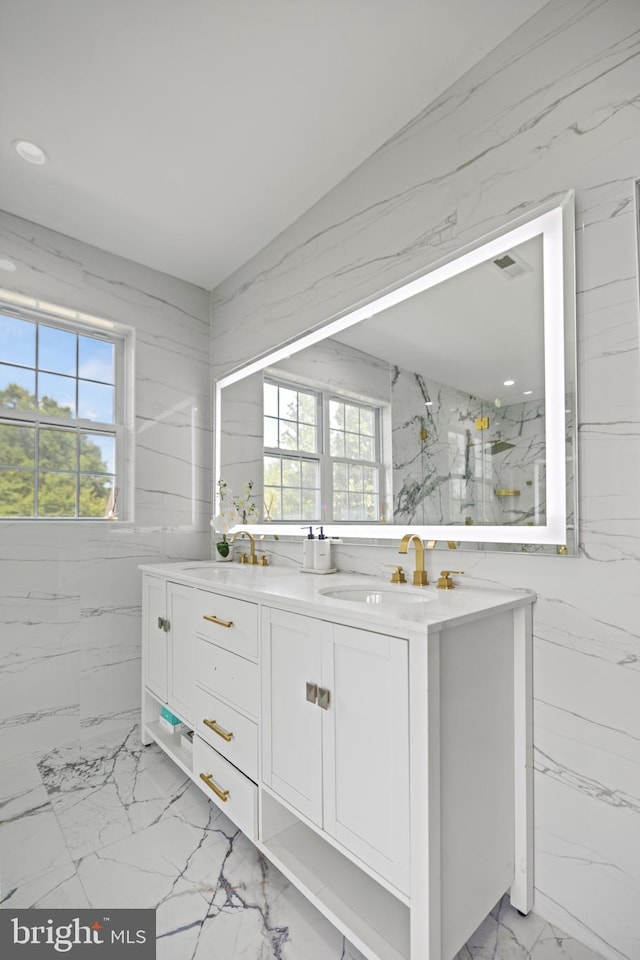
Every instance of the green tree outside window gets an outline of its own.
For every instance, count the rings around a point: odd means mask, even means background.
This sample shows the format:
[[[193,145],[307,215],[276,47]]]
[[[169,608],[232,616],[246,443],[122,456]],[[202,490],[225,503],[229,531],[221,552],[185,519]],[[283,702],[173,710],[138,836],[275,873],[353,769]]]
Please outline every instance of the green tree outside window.
[[[57,425],[34,425],[25,421],[4,421],[0,426],[0,517],[36,517],[36,480],[37,484],[37,517],[105,518],[114,483],[114,477],[98,443],[92,440],[92,433]],[[0,408],[8,408],[14,413],[37,410],[36,397],[23,387],[10,383],[0,394]],[[71,410],[48,397],[42,397],[39,408],[44,416],[71,420]],[[113,439],[105,437],[101,440],[105,444],[114,443]],[[36,442],[38,446],[38,465],[36,478]]]

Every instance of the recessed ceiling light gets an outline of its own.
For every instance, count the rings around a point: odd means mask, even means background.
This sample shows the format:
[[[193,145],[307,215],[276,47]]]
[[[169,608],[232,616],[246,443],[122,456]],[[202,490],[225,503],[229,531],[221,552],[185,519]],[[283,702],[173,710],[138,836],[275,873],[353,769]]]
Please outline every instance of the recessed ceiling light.
[[[530,395],[534,392],[531,390],[526,390],[528,391],[523,391],[523,395],[528,396],[526,395]]]
[[[505,380],[503,383],[504,386],[511,386],[515,384],[515,381],[513,380]]]
[[[13,143],[15,150],[22,159],[33,164],[40,165],[45,164],[48,159],[47,155],[43,149],[34,143],[27,140],[15,140]]]
[[[15,272],[17,268],[15,263],[7,258],[0,257],[0,269],[9,272]]]

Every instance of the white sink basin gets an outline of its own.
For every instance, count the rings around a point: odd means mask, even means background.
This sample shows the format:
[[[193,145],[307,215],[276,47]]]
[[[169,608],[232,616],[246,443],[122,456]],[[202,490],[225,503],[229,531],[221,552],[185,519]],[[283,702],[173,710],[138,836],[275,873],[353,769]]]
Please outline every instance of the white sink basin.
[[[220,577],[225,580],[229,578],[230,568],[238,570],[238,565],[222,563],[221,564],[215,563],[207,563],[195,564],[182,567],[180,571],[188,574],[193,573],[194,575],[203,579],[215,579]]]
[[[321,594],[332,599],[375,605],[398,605],[422,603],[430,601],[434,597],[418,592],[419,588],[412,590],[404,590],[391,587],[387,588],[381,587],[354,586],[352,587],[330,588],[319,590]]]

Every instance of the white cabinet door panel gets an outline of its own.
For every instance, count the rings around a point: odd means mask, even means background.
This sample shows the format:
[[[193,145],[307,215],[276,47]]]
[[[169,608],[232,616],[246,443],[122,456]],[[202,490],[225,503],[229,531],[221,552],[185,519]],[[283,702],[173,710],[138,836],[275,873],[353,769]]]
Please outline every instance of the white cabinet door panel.
[[[195,689],[194,674],[194,650],[195,642],[193,610],[194,606],[194,588],[168,581],[166,602],[167,614],[170,624],[169,665],[169,702],[184,722],[192,724]]]
[[[145,686],[165,703],[167,701],[168,665],[168,634],[162,626],[166,616],[165,587],[165,580],[144,575],[143,584],[143,676]]]
[[[409,751],[408,718],[408,646],[406,641],[363,630],[334,625],[333,643],[325,655],[325,685],[331,690],[331,704],[326,714],[323,745],[324,763],[324,828],[353,853],[405,892],[409,890]]]
[[[307,699],[307,684],[321,686],[321,668],[322,622],[307,617],[271,609],[265,619],[266,627],[263,645],[265,694],[263,700],[268,706],[263,721],[263,776],[266,783],[285,800],[315,823],[322,825],[322,719],[324,711]]]

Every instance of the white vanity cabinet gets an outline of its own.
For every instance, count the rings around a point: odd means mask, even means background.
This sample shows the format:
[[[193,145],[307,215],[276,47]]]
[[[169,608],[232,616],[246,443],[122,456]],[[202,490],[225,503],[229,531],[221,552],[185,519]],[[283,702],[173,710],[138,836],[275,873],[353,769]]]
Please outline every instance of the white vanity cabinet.
[[[408,641],[267,607],[263,613],[262,700],[263,784],[373,871],[406,894],[409,890],[409,731],[408,708]]]
[[[521,912],[529,912],[532,901],[532,593],[464,585],[453,592],[421,587],[420,603],[372,608],[327,597],[318,581],[287,570],[194,563],[143,567],[143,743],[154,739],[254,844],[370,960],[452,960],[504,893]],[[162,703],[189,720],[195,732],[192,755],[157,723]],[[331,585],[351,590],[358,578],[337,574]]]

